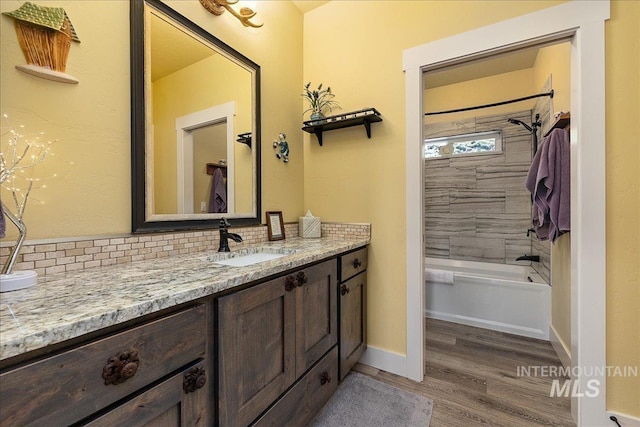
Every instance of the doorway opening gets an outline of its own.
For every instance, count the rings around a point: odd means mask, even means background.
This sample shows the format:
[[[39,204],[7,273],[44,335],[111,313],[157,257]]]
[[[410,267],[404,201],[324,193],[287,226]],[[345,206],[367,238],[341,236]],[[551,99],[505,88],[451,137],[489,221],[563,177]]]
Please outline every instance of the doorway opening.
[[[422,155],[423,107],[423,73],[528,47],[566,39],[571,39],[571,208],[571,357],[573,366],[605,366],[605,312],[606,250],[605,229],[604,64],[604,21],[609,18],[609,2],[603,1],[578,4],[570,2],[406,50],[403,61],[406,78],[407,143],[406,166],[407,322],[407,376],[418,381],[423,380],[424,306],[424,260],[423,233],[415,233],[419,229],[424,230],[423,188],[412,183],[422,183],[424,171]],[[578,425],[603,425],[606,421],[605,376],[594,378],[604,391],[587,402],[578,394],[572,400],[572,414]],[[578,382],[581,393],[586,390],[586,378]]]

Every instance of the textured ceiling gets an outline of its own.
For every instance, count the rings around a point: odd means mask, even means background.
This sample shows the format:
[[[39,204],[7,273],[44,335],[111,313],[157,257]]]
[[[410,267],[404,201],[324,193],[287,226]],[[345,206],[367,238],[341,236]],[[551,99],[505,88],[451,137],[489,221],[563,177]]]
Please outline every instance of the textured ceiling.
[[[217,53],[208,45],[203,41],[193,37],[151,12],[150,25],[150,47],[152,65],[151,70],[151,80],[153,81],[166,76],[215,54]]]
[[[497,56],[449,67],[439,70],[426,72],[424,78],[424,85],[425,89],[438,87],[505,73],[515,71],[532,68],[535,62],[540,47],[535,47],[516,51]]]

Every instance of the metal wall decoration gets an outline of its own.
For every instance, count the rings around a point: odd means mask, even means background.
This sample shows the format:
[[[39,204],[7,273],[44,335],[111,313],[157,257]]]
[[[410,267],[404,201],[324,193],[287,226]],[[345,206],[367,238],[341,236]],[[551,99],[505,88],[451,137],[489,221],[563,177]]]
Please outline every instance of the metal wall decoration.
[[[279,149],[277,153],[276,152],[276,157],[283,160],[286,164],[289,160],[289,146],[286,140],[286,134],[282,132],[278,134],[278,140],[274,141],[273,145],[274,149]]]

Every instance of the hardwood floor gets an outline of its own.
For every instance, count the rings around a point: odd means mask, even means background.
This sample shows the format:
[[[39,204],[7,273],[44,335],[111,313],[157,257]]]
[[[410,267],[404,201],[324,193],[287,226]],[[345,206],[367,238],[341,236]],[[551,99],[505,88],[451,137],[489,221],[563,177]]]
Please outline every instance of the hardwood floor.
[[[553,378],[536,376],[517,376],[517,366],[562,366],[549,342],[427,318],[426,327],[426,365],[424,382],[420,383],[361,364],[355,365],[354,370],[396,387],[430,398],[435,402],[430,427],[468,427],[479,426],[488,427],[568,426],[575,426],[570,413],[570,397],[549,397]],[[560,385],[564,383],[565,378],[560,378]]]

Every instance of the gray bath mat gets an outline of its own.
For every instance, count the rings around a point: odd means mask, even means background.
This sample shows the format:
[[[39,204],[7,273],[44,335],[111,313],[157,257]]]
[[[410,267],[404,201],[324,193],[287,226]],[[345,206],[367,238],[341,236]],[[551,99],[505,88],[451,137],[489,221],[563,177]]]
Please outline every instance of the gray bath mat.
[[[432,400],[388,385],[356,372],[351,372],[340,385],[335,393],[312,422],[310,427],[390,427],[428,427],[431,417],[433,405]]]

